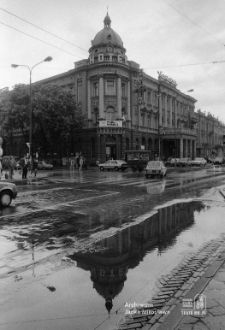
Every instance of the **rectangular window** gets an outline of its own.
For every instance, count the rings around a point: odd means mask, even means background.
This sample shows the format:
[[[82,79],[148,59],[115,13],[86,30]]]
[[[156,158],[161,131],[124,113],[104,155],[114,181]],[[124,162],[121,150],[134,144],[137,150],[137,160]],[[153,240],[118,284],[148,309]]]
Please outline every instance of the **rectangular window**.
[[[98,90],[98,82],[94,82],[96,83],[93,83],[93,87],[92,96],[95,97],[99,95]]]
[[[114,81],[110,80],[107,80],[106,85],[106,95],[115,95],[115,86]]]

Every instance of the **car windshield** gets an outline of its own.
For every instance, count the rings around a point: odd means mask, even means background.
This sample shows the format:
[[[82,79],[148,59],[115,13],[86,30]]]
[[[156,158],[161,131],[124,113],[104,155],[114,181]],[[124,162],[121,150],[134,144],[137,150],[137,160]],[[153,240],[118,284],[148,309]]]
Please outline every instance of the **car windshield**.
[[[161,167],[161,162],[159,161],[152,161],[148,163],[148,166],[151,167]]]

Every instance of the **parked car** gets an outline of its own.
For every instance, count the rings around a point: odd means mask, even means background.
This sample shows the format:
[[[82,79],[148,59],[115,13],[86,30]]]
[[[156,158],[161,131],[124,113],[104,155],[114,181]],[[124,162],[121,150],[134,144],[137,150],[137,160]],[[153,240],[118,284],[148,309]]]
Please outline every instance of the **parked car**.
[[[187,166],[191,166],[191,159],[189,158],[180,158],[177,162],[177,166],[182,166],[183,167]]]
[[[107,169],[108,171],[113,170],[117,171],[120,170],[124,171],[128,168],[128,164],[125,161],[121,160],[109,160],[104,163],[102,163],[98,165],[100,170],[103,171],[105,170],[103,169]]]
[[[166,162],[165,160],[165,165],[168,166],[175,166],[176,163],[176,166],[179,160],[179,158],[172,158],[168,159]]]
[[[9,206],[11,203],[12,199],[15,199],[17,195],[17,188],[15,184],[6,182],[0,182],[0,205],[4,207]]]
[[[53,165],[48,163],[44,161],[39,161],[38,164],[38,169],[41,170],[46,170],[44,169],[48,170],[52,170],[53,169]]]
[[[207,163],[207,161],[203,158],[195,158],[195,159],[191,161],[191,166],[199,166],[204,165],[204,167]]]
[[[216,157],[213,164],[215,165],[213,166],[219,165],[219,166],[223,164],[223,162],[224,162],[222,157]]]
[[[150,177],[148,176],[155,177],[157,176],[163,178],[165,175],[166,177],[167,169],[163,162],[161,161],[149,161],[147,165],[145,171],[146,169],[146,178]]]

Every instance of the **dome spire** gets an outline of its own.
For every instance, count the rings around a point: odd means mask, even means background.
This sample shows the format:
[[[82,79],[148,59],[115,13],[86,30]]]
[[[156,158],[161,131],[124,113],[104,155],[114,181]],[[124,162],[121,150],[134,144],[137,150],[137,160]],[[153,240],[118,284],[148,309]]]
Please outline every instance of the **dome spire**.
[[[105,16],[103,23],[104,21],[104,27],[109,28],[111,28],[111,20],[108,14],[108,5],[107,7],[107,13],[106,18]]]

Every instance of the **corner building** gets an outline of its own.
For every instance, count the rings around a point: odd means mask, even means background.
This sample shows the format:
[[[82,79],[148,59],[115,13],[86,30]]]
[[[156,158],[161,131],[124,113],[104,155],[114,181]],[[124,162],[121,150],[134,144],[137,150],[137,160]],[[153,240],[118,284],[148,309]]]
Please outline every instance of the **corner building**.
[[[176,87],[176,82],[159,72],[158,81],[144,73],[138,64],[127,59],[126,52],[121,38],[112,28],[111,20],[107,12],[102,30],[96,34],[89,50],[89,58],[76,62],[74,69],[62,74],[38,82],[41,83],[56,83],[72,90],[75,96],[78,106],[87,117],[86,126],[76,132],[74,149],[70,153],[83,152],[89,164],[99,161],[104,161],[110,158],[121,159],[125,158],[125,150],[136,150],[143,149],[152,151],[152,157],[160,152],[160,156],[164,158],[173,157],[195,157],[196,143],[196,128],[197,118],[194,112],[195,99],[179,91]]]

